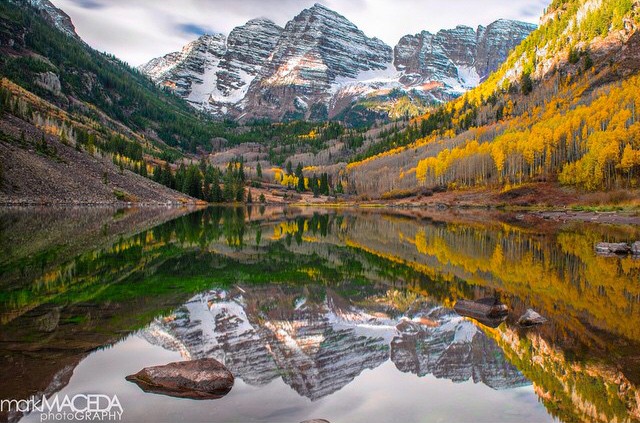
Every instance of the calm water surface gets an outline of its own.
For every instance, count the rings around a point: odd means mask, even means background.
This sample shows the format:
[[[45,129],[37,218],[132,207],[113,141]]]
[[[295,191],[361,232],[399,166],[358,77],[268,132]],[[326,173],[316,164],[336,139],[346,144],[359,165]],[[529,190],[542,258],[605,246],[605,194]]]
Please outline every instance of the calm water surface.
[[[523,221],[506,215],[438,214],[401,215],[384,212],[272,209],[212,209],[191,212],[180,210],[0,210],[0,400],[85,394],[117,395],[124,410],[123,421],[264,422],[297,422],[318,417],[335,422],[515,422],[576,421],[629,422],[640,421],[640,259],[595,256],[594,242],[640,240],[639,227]],[[146,393],[124,378],[146,366],[211,356],[223,362],[237,378],[231,393],[219,400],[195,401]],[[495,328],[454,313],[456,300],[497,297],[511,308],[509,318]],[[546,325],[524,331],[515,322],[530,307],[550,319]],[[41,422],[39,413],[0,412],[0,421]]]

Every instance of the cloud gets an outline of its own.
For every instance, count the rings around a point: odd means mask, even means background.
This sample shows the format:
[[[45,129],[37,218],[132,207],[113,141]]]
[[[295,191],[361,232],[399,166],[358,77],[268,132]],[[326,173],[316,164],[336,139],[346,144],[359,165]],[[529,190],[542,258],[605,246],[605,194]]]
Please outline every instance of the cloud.
[[[393,47],[403,35],[417,33],[423,30],[434,32],[461,24],[471,26],[486,25],[500,18],[523,20],[536,23],[550,0],[302,0],[67,0],[51,0],[54,4],[70,15],[80,36],[95,48],[112,53],[133,65],[139,65],[151,59],[179,49],[203,33],[228,33],[235,27],[245,23],[252,18],[266,17],[283,26],[302,10],[318,2],[340,13],[353,22],[369,36],[376,36]]]
[[[102,9],[104,6],[100,1],[96,0],[73,0],[73,2],[79,6],[79,7],[89,9]]]
[[[203,35],[207,33],[207,29],[204,27],[194,24],[188,23],[184,23],[186,24],[180,24],[176,27],[182,32],[191,35],[199,36]]]

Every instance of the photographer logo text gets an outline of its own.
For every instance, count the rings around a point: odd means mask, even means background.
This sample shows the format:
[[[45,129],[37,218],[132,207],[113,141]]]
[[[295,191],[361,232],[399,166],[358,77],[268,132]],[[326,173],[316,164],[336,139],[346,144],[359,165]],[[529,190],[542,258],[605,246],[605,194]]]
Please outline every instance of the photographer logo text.
[[[45,422],[68,421],[87,421],[91,422],[114,421],[122,421],[123,409],[117,396],[110,396],[102,394],[78,394],[73,396],[66,395],[62,397],[57,395],[49,398],[43,397],[32,397],[28,399],[16,400],[0,400],[0,412],[18,412],[24,414],[29,414],[35,412],[39,413],[40,421]]]

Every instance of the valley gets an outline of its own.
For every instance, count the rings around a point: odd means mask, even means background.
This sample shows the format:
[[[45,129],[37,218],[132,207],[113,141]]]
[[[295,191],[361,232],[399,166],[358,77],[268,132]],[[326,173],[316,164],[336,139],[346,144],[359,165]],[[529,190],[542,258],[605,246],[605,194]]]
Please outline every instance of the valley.
[[[469,0],[453,2],[334,1],[168,0],[162,2],[94,0],[5,0],[0,3],[0,381],[0,422],[80,421],[76,415],[51,416],[22,402],[95,394],[121,399],[119,421],[288,421],[301,423],[451,421],[630,423],[640,421],[640,147],[640,0],[549,0],[547,5],[529,0],[483,4]]]
[[[412,207],[430,205],[548,209],[592,208],[636,210],[640,201],[636,188],[640,166],[636,134],[637,1],[621,0],[611,3],[553,2],[538,26],[502,19],[476,29],[460,25],[453,29],[406,35],[393,48],[369,36],[343,16],[320,4],[304,10],[282,27],[265,18],[255,18],[225,34],[204,34],[178,51],[149,61],[135,69],[86,45],[76,33],[70,17],[47,1],[15,1],[3,6],[2,59],[3,157],[0,185],[3,203],[123,203],[245,202],[268,203],[381,204]],[[94,165],[77,166],[82,179],[93,181],[91,193],[73,192],[79,186],[62,164],[80,159]],[[139,175],[183,194],[165,192]],[[49,186],[39,192],[30,187]],[[521,190],[538,194],[521,196]]]

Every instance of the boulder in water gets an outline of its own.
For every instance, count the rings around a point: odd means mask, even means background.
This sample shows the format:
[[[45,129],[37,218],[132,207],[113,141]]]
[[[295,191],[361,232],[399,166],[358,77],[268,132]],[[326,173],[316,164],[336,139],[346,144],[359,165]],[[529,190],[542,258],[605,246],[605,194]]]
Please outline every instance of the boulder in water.
[[[464,300],[460,300],[455,304],[454,309],[456,313],[462,316],[471,318],[486,326],[494,328],[498,327],[501,323],[505,321],[509,312],[508,307],[495,298],[484,298],[476,301]]]
[[[198,360],[170,363],[166,365],[145,368],[133,375],[127,376],[127,380],[136,383],[143,391],[175,397],[203,400],[220,398],[230,391],[234,383],[234,377],[226,367],[215,359],[206,358]]]
[[[596,245],[595,249],[597,253],[602,254],[614,254],[623,255],[628,254],[631,250],[630,246],[626,243],[609,243],[601,242]]]
[[[523,327],[531,327],[540,325],[546,323],[548,320],[535,311],[529,308],[520,318],[518,321],[518,324]]]

